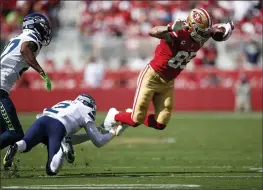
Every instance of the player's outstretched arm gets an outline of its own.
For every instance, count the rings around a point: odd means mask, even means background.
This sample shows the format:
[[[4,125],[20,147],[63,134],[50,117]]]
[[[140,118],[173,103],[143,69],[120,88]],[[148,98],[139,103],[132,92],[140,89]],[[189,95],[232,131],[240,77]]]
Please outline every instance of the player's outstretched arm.
[[[88,137],[96,147],[101,147],[108,143],[115,135],[116,137],[116,133],[115,129],[110,130],[109,133],[103,134],[100,133],[98,129],[94,124],[95,123],[89,122],[85,128],[86,132]]]
[[[34,57],[34,53],[37,49],[37,45],[34,42],[30,41],[26,41],[22,43],[20,52],[23,57],[25,61],[29,66],[33,68],[39,73],[44,72],[44,71],[41,67],[36,59],[35,55]]]
[[[34,53],[37,49],[37,45],[34,42],[30,41],[26,41],[22,43],[20,52],[24,59],[27,64],[38,72],[46,83],[46,88],[49,92],[51,89],[51,82],[48,76],[41,67],[36,59],[35,55],[34,57]]]
[[[171,32],[175,32],[181,30],[185,28],[189,28],[189,27],[185,22],[181,20],[177,20],[172,24],[173,25],[169,24],[166,26],[156,26],[150,29],[148,33],[151,37],[154,37],[159,39],[163,39],[170,43],[172,42],[172,37],[170,33]]]
[[[74,145],[80,144],[85,142],[91,140],[90,137],[86,134],[74,134],[70,136],[73,146]]]
[[[170,34],[169,33],[170,31],[168,26],[156,26],[152,28],[151,28],[148,33],[151,37],[154,37],[160,39],[164,39],[168,42],[170,42],[168,43],[172,42],[172,38]]]

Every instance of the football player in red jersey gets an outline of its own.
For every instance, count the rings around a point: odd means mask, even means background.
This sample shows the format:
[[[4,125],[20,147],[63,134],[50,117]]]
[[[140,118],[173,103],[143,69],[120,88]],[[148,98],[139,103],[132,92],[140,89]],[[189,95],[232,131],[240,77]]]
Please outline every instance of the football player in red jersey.
[[[191,10],[186,20],[178,20],[169,24],[166,26],[157,26],[152,28],[149,32],[150,36],[160,39],[160,43],[156,48],[154,57],[152,60],[139,75],[137,83],[137,87],[132,110],[124,112],[113,111],[113,119],[109,118],[106,118],[104,124],[106,125],[113,120],[117,123],[119,123],[123,126],[122,129],[123,131],[128,125],[134,127],[143,124],[154,129],[163,130],[170,120],[174,101],[174,80],[186,66],[189,61],[196,56],[196,53],[212,35],[212,20],[208,13],[205,9],[200,8]],[[222,41],[227,40],[230,36],[234,27],[232,23],[220,24],[224,29],[224,33]],[[147,114],[148,107],[152,100],[156,114]]]

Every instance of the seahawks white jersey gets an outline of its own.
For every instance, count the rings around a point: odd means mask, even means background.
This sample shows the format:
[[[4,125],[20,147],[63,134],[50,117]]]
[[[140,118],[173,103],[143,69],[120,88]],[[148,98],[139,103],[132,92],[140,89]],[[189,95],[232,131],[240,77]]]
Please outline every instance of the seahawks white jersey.
[[[29,67],[25,62],[20,52],[21,46],[23,42],[28,41],[32,41],[37,44],[37,51],[33,54],[36,56],[38,55],[42,45],[40,40],[34,31],[30,30],[23,30],[23,33],[11,39],[10,39],[9,43],[5,46],[4,50],[1,55],[1,68],[0,66],[1,74],[1,89],[2,89],[9,93],[12,87],[16,81],[21,76],[23,72],[27,70]]]
[[[67,135],[71,135],[75,133],[81,129],[83,127],[87,126],[89,122],[94,123],[95,123],[95,119],[96,111],[92,108],[89,107],[85,105],[81,102],[77,100],[71,101],[72,100],[67,100],[58,103],[52,107],[44,110],[42,115],[41,113],[41,117],[42,116],[44,115],[49,116],[58,120],[65,126],[67,133]]]

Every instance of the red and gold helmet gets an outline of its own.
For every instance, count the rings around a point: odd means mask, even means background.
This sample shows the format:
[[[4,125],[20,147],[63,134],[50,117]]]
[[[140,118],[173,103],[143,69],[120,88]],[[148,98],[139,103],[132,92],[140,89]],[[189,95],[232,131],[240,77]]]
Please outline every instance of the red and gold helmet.
[[[192,9],[189,14],[186,21],[190,27],[189,32],[193,39],[197,42],[203,44],[210,38],[210,36],[212,25],[212,20],[210,16],[206,10],[202,8],[199,9],[195,8],[197,9]]]

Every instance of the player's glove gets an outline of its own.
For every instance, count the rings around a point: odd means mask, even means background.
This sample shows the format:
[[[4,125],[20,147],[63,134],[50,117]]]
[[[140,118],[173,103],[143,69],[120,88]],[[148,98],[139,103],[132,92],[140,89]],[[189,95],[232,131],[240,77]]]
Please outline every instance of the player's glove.
[[[225,33],[223,37],[224,39],[224,41],[228,39],[231,35],[233,30],[234,30],[234,24],[231,20],[231,22],[226,23],[224,27],[225,27]]]
[[[172,25],[173,26],[169,25],[168,26],[168,30],[169,32],[173,31],[177,31],[185,29],[189,29],[189,25],[183,20],[179,19],[175,21]]]
[[[51,81],[47,74],[43,72],[40,73],[41,78],[45,81],[46,85],[45,87],[47,91],[51,91]]]
[[[232,34],[233,29],[234,31],[234,24],[231,20],[230,22],[220,24],[220,25],[217,26],[220,27],[224,27],[225,28],[225,32],[223,36],[223,40],[221,41],[226,41],[228,38],[229,40],[229,38]]]

